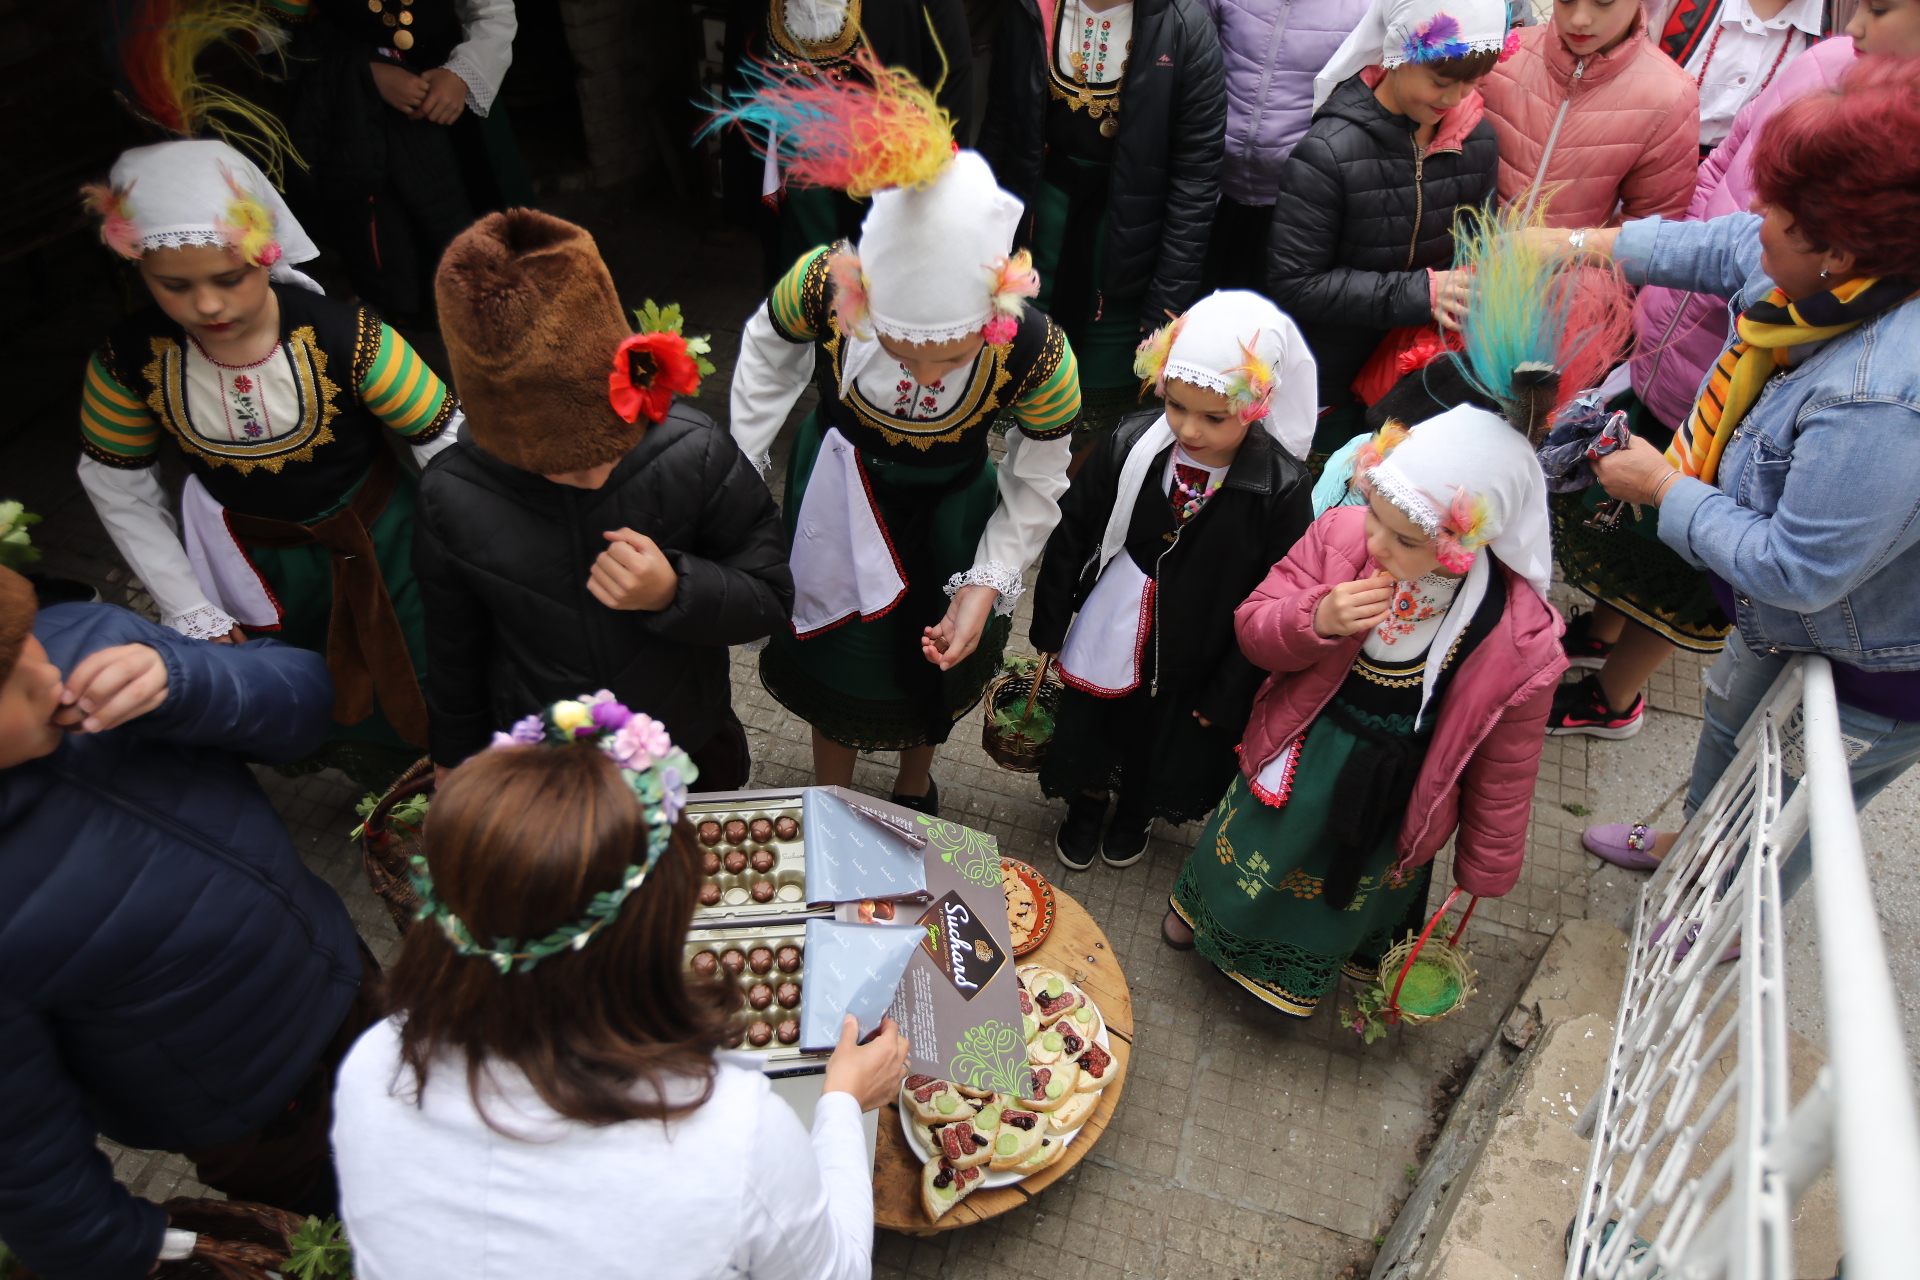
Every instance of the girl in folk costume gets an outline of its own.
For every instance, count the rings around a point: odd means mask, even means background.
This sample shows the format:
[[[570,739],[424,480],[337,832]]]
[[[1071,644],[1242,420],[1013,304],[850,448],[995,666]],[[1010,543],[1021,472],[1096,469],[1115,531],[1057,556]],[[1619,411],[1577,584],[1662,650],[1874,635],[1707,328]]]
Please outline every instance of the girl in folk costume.
[[[1343,973],[1369,980],[1385,951],[1423,912],[1432,858],[1456,834],[1454,877],[1470,894],[1504,896],[1519,878],[1546,714],[1565,660],[1559,649],[1560,620],[1546,599],[1551,573],[1544,477],[1526,438],[1493,413],[1464,405],[1406,430],[1392,423],[1377,432],[1358,469],[1369,503],[1326,513],[1234,615],[1241,650],[1271,676],[1260,690],[1239,752],[1242,767],[1176,882],[1164,933],[1175,948],[1194,947],[1263,1002],[1293,1016],[1309,1016]]]
[[[1166,411],[1130,416],[1096,447],[1072,484],[1041,566],[1030,638],[1039,651],[1056,654],[1066,684],[1039,784],[1048,795],[1068,797],[1068,811],[1055,840],[1058,856],[1070,869],[1085,870],[1098,850],[1109,865],[1128,866],[1142,857],[1152,817],[1179,824],[1206,816],[1236,771],[1233,752],[1263,673],[1241,655],[1233,635],[1232,610],[1295,544],[1311,522],[1310,478],[1301,460],[1312,437],[1315,409],[1313,361],[1294,323],[1263,297],[1244,291],[1210,295],[1141,346],[1138,363],[1143,382],[1165,401]],[[1114,816],[1101,837],[1110,792],[1117,792]]]
[[[88,363],[81,412],[81,480],[118,549],[152,596],[166,624],[190,636],[239,643],[258,631],[326,655],[337,687],[333,733],[314,761],[339,766],[369,785],[381,784],[418,756],[426,743],[420,607],[410,564],[414,483],[382,438],[390,431],[409,444],[418,463],[452,442],[460,417],[456,399],[398,335],[364,308],[331,300],[292,265],[318,253],[259,169],[221,141],[177,141],[129,150],[115,164],[109,185],[89,192],[109,247],[135,263],[155,303],[118,324]],[[176,519],[156,468],[164,439],[175,442],[189,471]]]
[[[885,72],[875,89],[819,85],[770,87],[728,114],[798,140],[790,171],[873,199],[859,244],[817,249],[796,263],[747,325],[732,388],[731,430],[744,452],[764,469],[772,440],[818,366],[820,405],[801,426],[789,456],[784,501],[796,594],[790,634],[777,634],[760,659],[763,683],[812,727],[817,781],[847,784],[858,750],[901,750],[895,799],[934,812],[938,797],[927,771],[935,748],[979,698],[1004,646],[1023,575],[1056,522],[1079,397],[1074,357],[1060,329],[1027,302],[1039,286],[1025,254],[1008,257],[1021,203],[1000,190],[978,154],[957,150],[932,96],[904,74]],[[1011,416],[1005,456],[996,467],[987,454],[992,425],[1005,413]]]

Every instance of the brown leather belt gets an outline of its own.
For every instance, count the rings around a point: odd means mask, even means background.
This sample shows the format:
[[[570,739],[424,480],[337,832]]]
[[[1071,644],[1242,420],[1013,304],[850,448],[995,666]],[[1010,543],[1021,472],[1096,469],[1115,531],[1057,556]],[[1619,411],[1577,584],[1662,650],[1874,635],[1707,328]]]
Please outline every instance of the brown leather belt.
[[[326,653],[328,667],[336,686],[334,722],[354,725],[373,713],[376,699],[402,740],[424,749],[428,741],[428,716],[403,632],[383,578],[369,531],[390,500],[400,467],[389,450],[382,448],[355,496],[345,508],[311,526],[228,511],[227,518],[235,536],[250,545],[278,549],[320,544],[331,554],[332,596]]]

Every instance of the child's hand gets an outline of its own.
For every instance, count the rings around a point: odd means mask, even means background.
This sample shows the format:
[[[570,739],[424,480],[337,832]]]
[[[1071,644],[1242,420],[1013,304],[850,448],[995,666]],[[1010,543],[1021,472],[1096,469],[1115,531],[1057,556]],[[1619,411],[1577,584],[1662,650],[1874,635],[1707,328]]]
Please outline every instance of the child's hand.
[[[66,681],[52,722],[73,733],[101,733],[161,707],[168,694],[168,671],[158,651],[144,644],[133,643],[95,651],[77,664]]]
[[[625,527],[602,534],[611,545],[594,560],[587,586],[591,594],[607,607],[618,610],[658,610],[666,608],[676,596],[678,579],[673,567],[651,538]]]
[[[420,77],[426,88],[423,98],[410,114],[413,119],[425,119],[433,123],[445,126],[455,123],[463,112],[468,86],[462,77],[445,67],[429,69]]]
[[[1465,270],[1430,271],[1431,315],[1443,330],[1459,331],[1468,313],[1470,276]]]
[[[1336,584],[1320,603],[1314,616],[1314,630],[1326,639],[1349,636],[1371,629],[1387,618],[1395,579],[1382,569],[1371,578]]]
[[[961,587],[954,595],[947,612],[937,626],[923,628],[922,646],[924,657],[943,671],[950,670],[974,651],[999,595],[993,587],[978,584]]]
[[[376,89],[384,101],[395,110],[411,116],[428,95],[429,86],[425,80],[401,67],[385,62],[370,62],[369,67]]]

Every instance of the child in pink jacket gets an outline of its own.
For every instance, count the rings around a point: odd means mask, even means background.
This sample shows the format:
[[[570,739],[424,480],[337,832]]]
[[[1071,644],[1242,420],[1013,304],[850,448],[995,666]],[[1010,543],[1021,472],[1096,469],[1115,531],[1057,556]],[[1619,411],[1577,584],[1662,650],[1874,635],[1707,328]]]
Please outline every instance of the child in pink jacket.
[[[1544,477],[1524,436],[1494,413],[1463,405],[1407,430],[1389,422],[1355,466],[1369,504],[1335,508],[1319,519],[1234,616],[1242,653],[1270,675],[1260,689],[1239,752],[1241,769],[1176,881],[1164,932],[1170,946],[1193,947],[1269,1006],[1308,1017],[1344,973],[1370,980],[1387,948],[1423,919],[1432,858],[1457,831],[1454,879],[1476,896],[1504,896],[1518,880],[1547,712],[1564,662],[1558,616],[1546,601],[1551,565]]]

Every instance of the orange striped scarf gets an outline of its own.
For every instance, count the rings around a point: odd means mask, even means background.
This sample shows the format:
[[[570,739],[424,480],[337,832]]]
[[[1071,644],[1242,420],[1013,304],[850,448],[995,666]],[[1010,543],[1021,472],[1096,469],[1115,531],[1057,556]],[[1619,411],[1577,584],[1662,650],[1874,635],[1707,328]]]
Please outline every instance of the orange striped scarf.
[[[1719,462],[1732,433],[1775,373],[1790,367],[1811,352],[1801,349],[1837,336],[1916,295],[1914,282],[1865,277],[1850,280],[1829,291],[1791,302],[1778,287],[1741,314],[1736,323],[1736,339],[1716,363],[1688,419],[1669,446],[1665,456],[1682,474],[1715,484]]]

